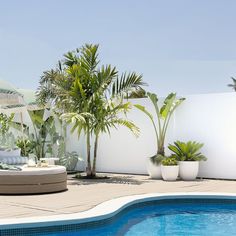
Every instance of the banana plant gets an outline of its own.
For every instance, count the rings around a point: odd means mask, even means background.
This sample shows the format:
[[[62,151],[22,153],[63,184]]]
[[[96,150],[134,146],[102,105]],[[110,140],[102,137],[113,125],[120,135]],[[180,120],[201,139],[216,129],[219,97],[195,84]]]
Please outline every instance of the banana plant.
[[[32,139],[35,143],[35,153],[38,159],[44,158],[47,152],[51,153],[52,151],[52,144],[56,142],[55,138],[57,135],[55,124],[53,115],[48,117],[49,118],[44,119],[44,116],[45,110],[43,109],[39,110],[28,111],[30,117],[33,125],[34,133],[30,135],[30,139]]]
[[[162,105],[161,106],[158,104],[159,100],[156,94],[147,92],[147,96],[151,101],[155,109],[156,116],[157,120],[157,124],[154,118],[151,112],[150,112],[143,106],[139,104],[134,105],[135,107],[146,114],[151,121],[154,128],[155,133],[156,137],[157,150],[155,154],[151,157],[150,158],[153,163],[157,165],[159,165],[165,156],[165,147],[164,147],[166,135],[168,128],[169,123],[172,116],[175,110],[185,99],[186,98],[178,98],[176,97],[176,93],[170,93],[164,100]]]

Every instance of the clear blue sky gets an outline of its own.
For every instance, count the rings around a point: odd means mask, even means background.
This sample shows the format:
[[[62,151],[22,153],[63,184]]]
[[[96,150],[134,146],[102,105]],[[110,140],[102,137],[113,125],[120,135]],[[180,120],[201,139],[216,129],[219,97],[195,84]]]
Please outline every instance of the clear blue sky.
[[[0,0],[0,78],[8,81],[22,88],[36,88],[42,71],[52,68],[66,51],[75,49],[85,43],[99,43],[101,60],[104,64],[109,63],[117,66],[120,71],[135,71],[143,74],[144,79],[149,85],[149,90],[154,91],[161,95],[174,91],[183,94],[232,91],[226,86],[230,81],[230,76],[236,76],[236,0],[141,0],[101,0],[97,1],[67,0]]]

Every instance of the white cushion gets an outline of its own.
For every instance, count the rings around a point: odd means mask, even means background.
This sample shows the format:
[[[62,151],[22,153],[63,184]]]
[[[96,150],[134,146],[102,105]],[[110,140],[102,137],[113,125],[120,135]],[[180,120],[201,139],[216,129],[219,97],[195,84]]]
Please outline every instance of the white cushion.
[[[0,162],[5,163],[3,164],[13,165],[26,164],[28,162],[28,158],[27,157],[15,156],[6,156],[2,157],[1,155],[0,160]]]
[[[4,150],[0,150],[0,156],[20,156],[21,150],[19,149],[15,149],[17,150],[9,150],[11,151]]]

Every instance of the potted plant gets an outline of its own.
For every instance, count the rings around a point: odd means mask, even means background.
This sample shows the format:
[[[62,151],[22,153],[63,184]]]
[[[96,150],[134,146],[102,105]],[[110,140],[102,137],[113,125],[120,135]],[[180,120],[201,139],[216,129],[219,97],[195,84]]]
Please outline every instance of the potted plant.
[[[59,161],[60,165],[61,165],[65,166],[67,171],[70,172],[75,171],[78,161],[82,161],[84,160],[80,157],[79,156],[75,151],[71,152],[66,152],[65,155],[60,157]]]
[[[152,157],[148,158],[147,165],[147,171],[151,178],[155,178],[160,179],[161,177],[161,166],[160,168],[161,162],[165,156],[165,152],[164,147],[166,134],[170,120],[175,110],[185,99],[186,98],[176,98],[176,93],[171,93],[164,99],[163,104],[159,107],[157,95],[153,93],[147,93],[147,95],[151,101],[155,109],[155,111],[157,119],[157,125],[155,122],[153,115],[143,106],[139,104],[137,104],[134,106],[143,112],[148,116],[152,123],[156,136],[157,151],[156,152]]]
[[[1,113],[0,114],[0,155],[2,156],[13,157],[20,156],[20,150],[15,144],[15,138],[14,134],[10,131],[11,124],[13,123],[14,115],[14,113],[13,113],[9,116],[5,114]]]
[[[205,161],[206,157],[205,156],[201,154],[200,150],[203,146],[203,144],[195,141],[191,141],[185,142],[177,141],[173,143],[175,144],[173,145],[169,145],[168,148],[174,153],[173,156],[179,161],[180,169],[180,175],[181,179],[190,181],[196,179],[199,169],[199,161]]]
[[[161,172],[163,180],[168,181],[175,181],[177,179],[179,171],[179,167],[177,159],[173,156],[169,156],[171,157],[164,158],[161,163]]]

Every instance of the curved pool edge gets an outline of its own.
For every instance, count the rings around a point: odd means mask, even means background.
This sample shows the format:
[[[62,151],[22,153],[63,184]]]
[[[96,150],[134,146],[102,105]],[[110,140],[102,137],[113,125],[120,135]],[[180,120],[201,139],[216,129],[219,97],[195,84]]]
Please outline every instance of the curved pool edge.
[[[193,192],[189,193],[183,192],[176,193],[158,193],[135,195],[121,197],[106,201],[86,211],[81,212],[77,213],[65,214],[54,215],[37,217],[17,218],[13,219],[14,218],[5,219],[0,220],[0,231],[2,230],[23,228],[42,227],[56,226],[62,224],[66,225],[73,224],[87,223],[100,220],[108,219],[114,216],[126,208],[134,204],[156,200],[184,199],[190,198],[219,199],[236,199],[236,193],[231,193]]]

